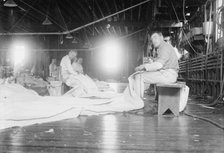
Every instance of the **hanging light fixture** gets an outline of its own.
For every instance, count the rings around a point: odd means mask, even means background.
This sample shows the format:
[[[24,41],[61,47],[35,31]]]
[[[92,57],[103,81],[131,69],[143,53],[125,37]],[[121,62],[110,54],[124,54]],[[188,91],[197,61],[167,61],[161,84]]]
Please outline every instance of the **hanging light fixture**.
[[[51,25],[52,23],[49,19],[47,15],[45,19],[42,24],[43,25]]]
[[[72,39],[73,37],[69,32],[66,36],[66,39]]]
[[[51,25],[52,23],[49,19],[48,14],[49,16],[49,12],[50,2],[49,2],[48,6],[45,20],[42,22],[42,25]]]
[[[18,5],[13,1],[15,0],[7,0],[4,4],[4,6],[9,7],[17,7]]]

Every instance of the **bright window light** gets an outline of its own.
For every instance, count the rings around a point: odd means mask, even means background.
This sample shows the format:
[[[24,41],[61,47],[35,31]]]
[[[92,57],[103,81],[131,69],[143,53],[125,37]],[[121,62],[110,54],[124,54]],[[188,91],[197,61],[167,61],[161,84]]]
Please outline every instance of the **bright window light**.
[[[24,63],[25,58],[26,54],[26,51],[24,46],[14,46],[13,49],[13,57],[15,67],[16,66],[25,64]]]
[[[116,72],[120,70],[122,66],[122,50],[123,52],[122,47],[120,43],[116,41],[105,41],[101,48],[101,64],[106,71],[111,72]]]

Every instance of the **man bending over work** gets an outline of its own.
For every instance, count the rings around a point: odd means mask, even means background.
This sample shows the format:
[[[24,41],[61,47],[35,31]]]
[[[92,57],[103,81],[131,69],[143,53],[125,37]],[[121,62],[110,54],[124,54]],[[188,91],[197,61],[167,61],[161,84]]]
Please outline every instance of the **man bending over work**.
[[[152,43],[155,48],[157,51],[157,56],[152,62],[143,64],[139,66],[134,70],[138,71],[133,75],[134,79],[134,90],[136,91],[137,95],[143,98],[144,92],[144,83],[150,84],[165,83],[172,83],[176,82],[178,76],[178,72],[179,68],[177,56],[172,46],[164,41],[163,34],[159,31],[155,31],[151,32],[151,37]]]
[[[71,87],[75,86],[74,85],[74,83],[73,76],[78,75],[79,74],[75,71],[74,70],[72,66],[72,60],[76,59],[77,53],[77,51],[75,50],[70,50],[68,54],[62,58],[61,63],[60,61],[61,71],[62,79],[65,84]]]

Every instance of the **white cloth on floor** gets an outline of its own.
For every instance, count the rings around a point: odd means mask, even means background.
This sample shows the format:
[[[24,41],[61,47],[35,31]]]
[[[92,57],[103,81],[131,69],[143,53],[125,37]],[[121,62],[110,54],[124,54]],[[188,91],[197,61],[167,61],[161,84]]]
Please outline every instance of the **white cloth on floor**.
[[[189,88],[186,84],[185,87],[181,88],[180,93],[180,99],[179,108],[179,112],[185,111],[184,110],[187,104],[189,93]]]
[[[77,88],[79,89],[82,89],[84,93],[82,94],[89,94],[98,92],[98,89],[96,83],[87,75],[82,74],[79,74],[75,75],[70,75],[70,77],[66,80],[66,84],[74,88],[71,90],[74,90],[73,95],[73,96],[77,95],[75,93],[75,91]]]
[[[27,89],[19,85],[12,84],[8,84],[0,85],[0,129],[16,126],[24,126],[31,125],[37,123],[42,123],[55,121],[77,117],[79,115],[93,115],[110,113],[128,111],[136,109],[141,109],[144,105],[142,99],[135,94],[129,86],[132,86],[132,80],[130,79],[129,85],[124,92],[121,94],[113,92],[98,92],[87,94],[81,98],[74,97],[70,96],[72,92],[67,96],[55,97],[46,96],[46,97],[39,96],[34,92]]]

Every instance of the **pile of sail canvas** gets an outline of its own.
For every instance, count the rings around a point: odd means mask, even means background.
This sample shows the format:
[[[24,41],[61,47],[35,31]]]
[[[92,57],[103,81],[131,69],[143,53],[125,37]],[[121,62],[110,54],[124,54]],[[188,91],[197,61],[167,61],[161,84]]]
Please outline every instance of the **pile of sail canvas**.
[[[111,113],[118,112],[128,111],[143,108],[144,104],[140,97],[137,96],[133,90],[133,88],[129,88],[132,83],[129,83],[129,85],[123,93],[121,94],[113,92],[98,92],[80,97],[73,97],[71,93],[71,95],[57,97],[49,96],[40,96],[34,92],[16,84],[4,84],[0,85],[0,129],[16,126],[25,126],[34,124],[39,123],[51,122],[66,119],[72,118],[76,117],[80,115],[94,115]]]

